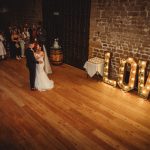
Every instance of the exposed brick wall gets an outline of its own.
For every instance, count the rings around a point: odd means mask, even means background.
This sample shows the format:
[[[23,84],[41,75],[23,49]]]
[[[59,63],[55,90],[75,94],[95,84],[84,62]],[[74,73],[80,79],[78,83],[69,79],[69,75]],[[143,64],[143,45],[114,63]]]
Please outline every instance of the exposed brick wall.
[[[118,74],[118,68],[120,64],[120,58],[124,58],[131,57],[135,58],[136,62],[140,59],[146,60],[150,60],[150,0],[91,0],[90,32],[89,49],[89,57],[99,56],[98,57],[104,58],[104,52],[109,50],[112,54],[111,65],[111,77],[115,79]],[[147,67],[150,68],[150,65]]]

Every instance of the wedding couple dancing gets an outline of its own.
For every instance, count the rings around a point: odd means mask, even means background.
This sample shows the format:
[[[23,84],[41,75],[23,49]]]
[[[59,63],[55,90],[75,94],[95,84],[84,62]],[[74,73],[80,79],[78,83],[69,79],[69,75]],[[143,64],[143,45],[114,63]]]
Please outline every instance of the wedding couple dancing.
[[[26,56],[27,66],[29,70],[30,83],[30,87],[34,92],[34,90],[43,91],[51,89],[54,87],[54,83],[53,80],[50,80],[47,75],[48,73],[52,73],[51,69],[47,55],[47,53],[44,45],[43,48],[40,44],[36,44],[36,48],[34,51],[35,45],[35,43],[34,42],[30,42],[28,48],[26,50],[25,54]]]

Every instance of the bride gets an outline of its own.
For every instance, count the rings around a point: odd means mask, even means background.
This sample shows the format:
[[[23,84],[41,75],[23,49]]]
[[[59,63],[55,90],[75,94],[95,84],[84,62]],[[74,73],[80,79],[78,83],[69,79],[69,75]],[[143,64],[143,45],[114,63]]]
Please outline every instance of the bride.
[[[41,61],[44,62],[40,64],[36,64],[36,71],[35,84],[35,88],[40,91],[43,91],[51,89],[54,87],[54,83],[53,80],[49,80],[49,79],[47,75],[49,73],[52,73],[50,65],[48,59],[46,51],[44,45],[43,47],[44,51],[42,51],[42,47],[38,44],[37,45],[35,55],[35,59],[36,57],[37,61]],[[48,71],[49,69],[49,72]]]

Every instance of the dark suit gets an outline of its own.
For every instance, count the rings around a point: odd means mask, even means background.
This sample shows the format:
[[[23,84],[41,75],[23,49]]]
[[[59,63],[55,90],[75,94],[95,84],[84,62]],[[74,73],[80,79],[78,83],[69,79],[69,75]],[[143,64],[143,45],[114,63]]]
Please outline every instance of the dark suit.
[[[31,89],[35,87],[35,82],[36,68],[36,64],[40,62],[36,61],[35,57],[34,56],[33,50],[31,48],[27,48],[25,52],[27,64],[26,64],[29,70],[30,80],[30,85]]]

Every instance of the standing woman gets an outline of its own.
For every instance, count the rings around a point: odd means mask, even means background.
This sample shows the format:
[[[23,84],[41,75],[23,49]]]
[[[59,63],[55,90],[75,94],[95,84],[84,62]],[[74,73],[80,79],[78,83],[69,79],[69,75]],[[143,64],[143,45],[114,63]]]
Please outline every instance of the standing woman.
[[[23,39],[25,43],[25,50],[27,48],[30,40],[30,35],[28,30],[29,29],[24,27],[23,29],[22,36]]]
[[[50,80],[47,75],[44,69],[45,64],[46,66],[44,59],[45,59],[45,55],[46,55],[42,49],[42,46],[38,44],[37,45],[36,50],[35,57],[37,61],[41,61],[43,63],[37,64],[36,65],[36,71],[35,84],[35,88],[40,91],[43,91],[52,89],[54,87],[54,83],[53,80]]]
[[[13,32],[11,36],[11,38],[13,45],[13,54],[16,58],[18,60],[22,59],[21,58],[21,49],[19,41],[19,34],[17,33],[17,29],[13,30]]]
[[[21,51],[21,56],[22,58],[25,57],[25,43],[23,35],[20,29],[19,31],[19,40]]]
[[[6,54],[6,50],[3,43],[4,39],[3,34],[2,36],[2,32],[0,32],[0,56],[3,60]]]

